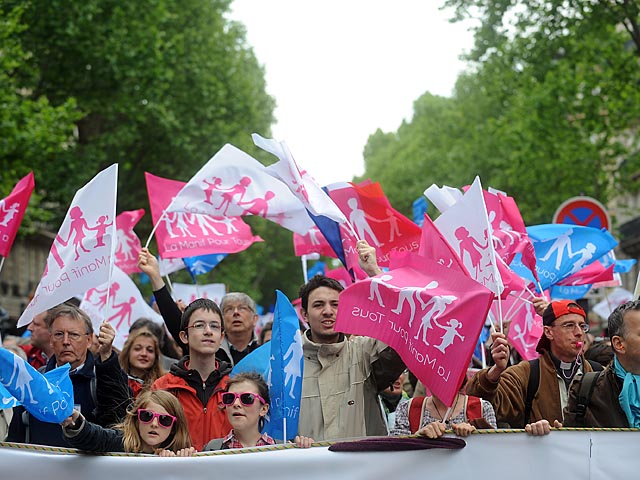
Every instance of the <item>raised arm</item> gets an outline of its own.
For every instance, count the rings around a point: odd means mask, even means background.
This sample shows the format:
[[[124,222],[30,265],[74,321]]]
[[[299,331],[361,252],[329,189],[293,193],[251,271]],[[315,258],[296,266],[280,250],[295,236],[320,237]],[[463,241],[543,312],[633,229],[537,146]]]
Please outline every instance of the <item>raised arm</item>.
[[[138,268],[149,276],[158,308],[171,335],[179,346],[187,353],[188,346],[182,342],[179,335],[182,312],[171,296],[160,274],[159,265],[157,259],[151,254],[147,248],[143,248],[139,253]]]

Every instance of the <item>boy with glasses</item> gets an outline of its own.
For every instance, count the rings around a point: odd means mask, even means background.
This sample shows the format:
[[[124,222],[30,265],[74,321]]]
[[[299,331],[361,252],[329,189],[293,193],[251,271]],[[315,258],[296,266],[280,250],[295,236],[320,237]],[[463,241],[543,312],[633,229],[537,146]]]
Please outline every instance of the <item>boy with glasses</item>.
[[[568,392],[572,379],[579,373],[603,369],[598,363],[586,361],[582,352],[588,327],[584,310],[572,300],[549,302],[543,313],[543,334],[536,348],[541,357],[532,361],[523,361],[507,368],[510,355],[508,342],[505,334],[497,332],[492,334],[493,343],[491,347],[491,353],[495,363],[492,367],[479,371],[472,379],[466,389],[467,394],[478,396],[491,402],[495,408],[498,425],[506,423],[513,428],[523,428],[544,419],[552,425],[556,422],[563,422],[563,409],[567,404]]]
[[[232,428],[222,407],[222,395],[225,391],[231,368],[229,364],[216,358],[216,354],[224,337],[224,329],[221,310],[212,300],[202,298],[194,301],[183,311],[179,333],[181,341],[188,345],[189,354],[172,366],[170,372],[156,380],[153,386],[153,390],[167,390],[177,397],[183,407],[194,447],[200,452],[209,440],[226,436]]]

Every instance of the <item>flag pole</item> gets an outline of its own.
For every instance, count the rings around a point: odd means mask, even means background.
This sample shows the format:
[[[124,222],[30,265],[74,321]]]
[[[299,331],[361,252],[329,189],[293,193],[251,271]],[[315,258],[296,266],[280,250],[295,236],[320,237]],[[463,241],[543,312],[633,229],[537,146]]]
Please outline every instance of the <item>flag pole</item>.
[[[501,295],[498,295],[498,313],[499,317],[500,333],[504,333],[503,317],[502,304],[502,299]]]
[[[636,299],[640,298],[640,268],[638,274],[638,275],[634,291],[633,296]]]
[[[5,260],[5,258],[6,257],[2,256],[0,262],[0,273],[1,273]]]
[[[301,257],[302,266],[303,274],[303,283],[305,283],[308,281],[307,278],[308,274],[307,263],[307,255],[305,254],[304,253]]]
[[[168,274],[164,277],[169,288],[170,292],[173,292],[173,287],[169,277],[169,274]]]
[[[164,210],[157,223],[155,224],[145,245],[145,248],[148,248],[149,244],[155,233],[159,225],[164,218],[166,214],[166,210]]]
[[[111,240],[111,246],[109,270],[107,286],[107,297],[105,315],[103,322],[107,322],[111,316],[110,314],[113,306],[110,300],[110,295],[112,280],[113,268],[115,264],[115,255],[117,243],[116,220],[115,222],[116,215],[117,193],[118,166],[117,162],[116,165],[115,200],[113,207],[112,216],[113,220],[111,226],[112,237]]]

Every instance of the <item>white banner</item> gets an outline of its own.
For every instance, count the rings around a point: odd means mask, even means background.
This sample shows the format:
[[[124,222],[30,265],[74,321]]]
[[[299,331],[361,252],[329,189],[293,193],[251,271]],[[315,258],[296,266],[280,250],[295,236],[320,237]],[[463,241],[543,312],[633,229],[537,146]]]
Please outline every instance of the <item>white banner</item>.
[[[93,456],[44,452],[0,446],[0,463],[3,478],[63,478],[67,480],[112,480],[116,478],[148,480],[199,478],[210,478],[213,471],[216,478],[234,478],[259,474],[261,479],[294,480],[325,480],[329,478],[356,480],[390,479],[399,477],[405,480],[433,477],[439,480],[456,479],[492,479],[506,477],[528,480],[553,479],[574,480],[609,478],[623,479],[633,478],[640,467],[640,456],[636,455],[640,432],[555,431],[544,437],[530,437],[523,433],[474,435],[469,437],[465,448],[458,450],[437,449],[400,452],[337,453],[328,451],[328,447],[259,451],[250,453],[201,455],[189,459],[179,458],[140,458],[136,456]]]

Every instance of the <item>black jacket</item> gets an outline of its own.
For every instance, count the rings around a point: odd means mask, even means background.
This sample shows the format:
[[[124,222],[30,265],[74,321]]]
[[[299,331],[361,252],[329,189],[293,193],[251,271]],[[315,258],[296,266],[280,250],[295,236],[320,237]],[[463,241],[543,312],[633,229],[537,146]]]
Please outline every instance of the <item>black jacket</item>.
[[[74,404],[88,421],[104,426],[108,426],[120,422],[124,417],[129,401],[123,401],[125,396],[131,397],[127,377],[119,366],[118,359],[114,352],[106,362],[102,363],[99,358],[95,359],[91,352],[87,352],[85,363],[81,369],[70,374],[74,392]],[[29,443],[42,445],[66,447],[70,446],[62,434],[60,425],[53,423],[42,422],[28,413],[23,406],[14,407],[14,412],[7,439],[8,442]],[[52,356],[46,365],[45,372],[52,370],[56,367],[56,359]],[[122,374],[117,374],[118,368]]]

